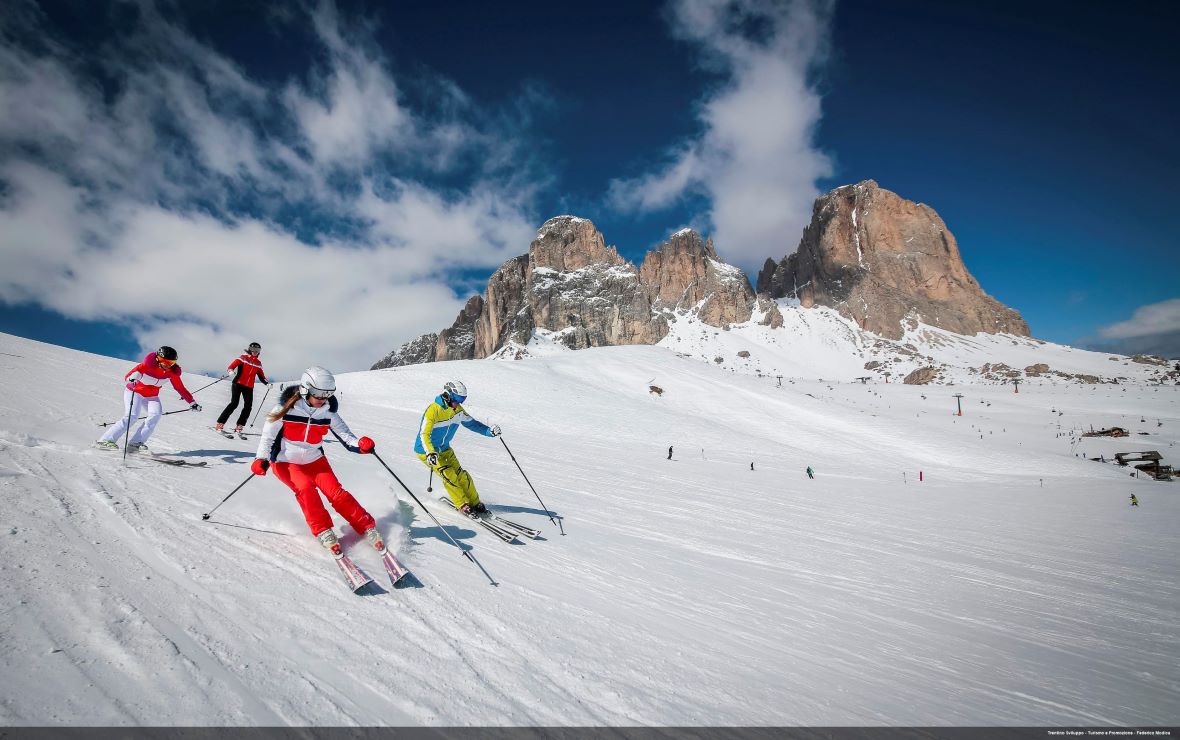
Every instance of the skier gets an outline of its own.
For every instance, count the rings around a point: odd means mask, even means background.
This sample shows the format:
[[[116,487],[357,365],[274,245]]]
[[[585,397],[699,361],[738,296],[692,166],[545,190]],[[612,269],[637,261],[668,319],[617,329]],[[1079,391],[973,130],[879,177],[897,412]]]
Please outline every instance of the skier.
[[[673,451],[673,447],[669,445],[667,459],[670,460],[672,459]]]
[[[1138,500],[1135,494],[1131,494],[1130,497],[1131,506],[1135,506],[1136,507],[1139,505]]]
[[[331,430],[338,434],[348,451],[363,454],[372,453],[376,444],[368,437],[356,437],[338,414],[338,401],[334,397],[336,385],[332,372],[318,366],[311,366],[302,374],[300,384],[290,386],[282,392],[278,404],[269,412],[251,471],[263,477],[272,466],[277,478],[293,490],[312,534],[337,558],[343,554],[330,517],[320,498],[321,492],[341,516],[380,553],[384,554],[385,546],[374,519],[339,482],[322,450],[322,438]]]
[[[260,360],[261,345],[253,341],[241,356],[230,363],[227,370],[236,371],[231,387],[231,400],[219,416],[215,427],[217,431],[223,431],[225,423],[239,403],[239,398],[244,399],[244,406],[238,417],[235,433],[241,434],[252,407],[253,389],[256,377],[265,385],[269,384]]]
[[[434,399],[424,412],[421,419],[419,433],[415,441],[414,450],[421,461],[433,470],[442,480],[455,507],[466,515],[484,515],[488,510],[480,500],[471,476],[460,464],[450,444],[460,424],[487,437],[498,437],[501,433],[499,425],[489,426],[469,416],[461,405],[467,398],[467,388],[461,381],[449,381],[444,386],[442,393]]]
[[[809,478],[810,479],[814,479],[814,473],[813,469],[809,466],[806,468],[806,472]]]
[[[181,377],[181,368],[177,365],[178,355],[175,349],[169,346],[161,346],[157,351],[148,355],[125,375],[126,383],[123,406],[119,421],[111,426],[96,444],[100,449],[119,449],[116,440],[127,430],[128,424],[133,422],[143,413],[146,417],[144,421],[129,437],[128,451],[149,453],[146,443],[153,433],[162,415],[162,405],[159,395],[161,387],[167,380],[194,411],[201,411],[201,407],[185,387]]]

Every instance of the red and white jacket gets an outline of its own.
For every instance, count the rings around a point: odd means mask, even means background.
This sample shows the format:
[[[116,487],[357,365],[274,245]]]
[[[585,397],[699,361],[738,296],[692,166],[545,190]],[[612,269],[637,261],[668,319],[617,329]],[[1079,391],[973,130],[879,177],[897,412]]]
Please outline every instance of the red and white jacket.
[[[262,437],[255,458],[302,465],[311,463],[323,456],[322,440],[331,430],[336,432],[350,451],[357,451],[358,439],[337,413],[338,403],[335,397],[328,399],[328,403],[318,408],[312,408],[301,396],[281,419],[273,421],[268,420],[262,431]],[[280,396],[279,403],[268,413],[272,414],[282,409],[292,395],[299,393],[299,387],[294,385],[285,389]]]
[[[184,385],[181,378],[181,369],[179,365],[174,365],[167,367],[157,364],[157,354],[153,352],[147,355],[142,362],[137,365],[124,376],[128,380],[127,387],[143,397],[158,397],[161,388],[166,382],[170,382],[172,386],[187,403],[194,403],[194,398]],[[136,379],[131,377],[137,375]]]
[[[256,376],[260,378],[262,383],[267,385],[268,381],[263,369],[260,359],[249,354],[245,353],[230,363],[227,369],[231,371],[237,370],[233,382],[248,387],[254,387]]]

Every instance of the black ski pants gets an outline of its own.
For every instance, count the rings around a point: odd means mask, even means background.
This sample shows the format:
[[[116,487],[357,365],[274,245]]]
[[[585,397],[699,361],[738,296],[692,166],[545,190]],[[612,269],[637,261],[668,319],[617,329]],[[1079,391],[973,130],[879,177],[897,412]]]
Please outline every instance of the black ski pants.
[[[231,399],[229,403],[221,413],[216,421],[220,424],[224,424],[228,419],[239,402],[240,398],[244,400],[244,406],[238,418],[237,425],[244,427],[252,407],[253,391],[253,387],[244,386],[235,382],[231,384]]]

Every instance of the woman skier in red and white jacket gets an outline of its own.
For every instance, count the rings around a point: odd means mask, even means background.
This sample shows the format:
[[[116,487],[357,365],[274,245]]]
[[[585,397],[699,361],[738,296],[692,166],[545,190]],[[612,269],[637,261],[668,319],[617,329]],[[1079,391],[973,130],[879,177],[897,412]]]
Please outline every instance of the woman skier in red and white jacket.
[[[385,545],[373,518],[339,482],[321,447],[323,437],[333,430],[349,451],[363,454],[372,452],[375,446],[369,437],[357,438],[337,413],[338,402],[334,395],[336,386],[333,374],[320,366],[312,366],[303,373],[300,385],[286,388],[281,395],[279,402],[269,414],[251,470],[257,475],[264,475],[273,466],[276,477],[293,490],[312,534],[336,557],[342,556],[342,549],[332,527],[332,520],[320,498],[321,492],[341,516],[380,553],[384,553]]]
[[[117,449],[116,440],[126,432],[128,422],[132,422],[142,414],[147,414],[144,422],[130,436],[127,450],[147,452],[146,442],[152,435],[162,414],[162,404],[159,395],[161,388],[167,381],[190,406],[193,411],[200,411],[201,407],[183,384],[176,350],[169,346],[162,346],[156,352],[148,354],[143,360],[125,375],[126,384],[123,409],[119,422],[111,426],[96,444],[103,449]]]

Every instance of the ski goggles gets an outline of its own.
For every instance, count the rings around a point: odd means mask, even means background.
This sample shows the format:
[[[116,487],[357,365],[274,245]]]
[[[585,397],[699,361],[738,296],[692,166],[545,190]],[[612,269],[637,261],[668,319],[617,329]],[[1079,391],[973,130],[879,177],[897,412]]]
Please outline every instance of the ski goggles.
[[[461,395],[449,394],[451,401],[457,404],[461,404],[465,401],[467,396]]]
[[[168,359],[162,358],[157,356],[157,364],[165,366],[172,366],[176,364],[177,360],[173,359]]]
[[[308,396],[324,400],[331,398],[334,394],[334,390],[323,390],[314,388],[310,388],[306,391]]]

